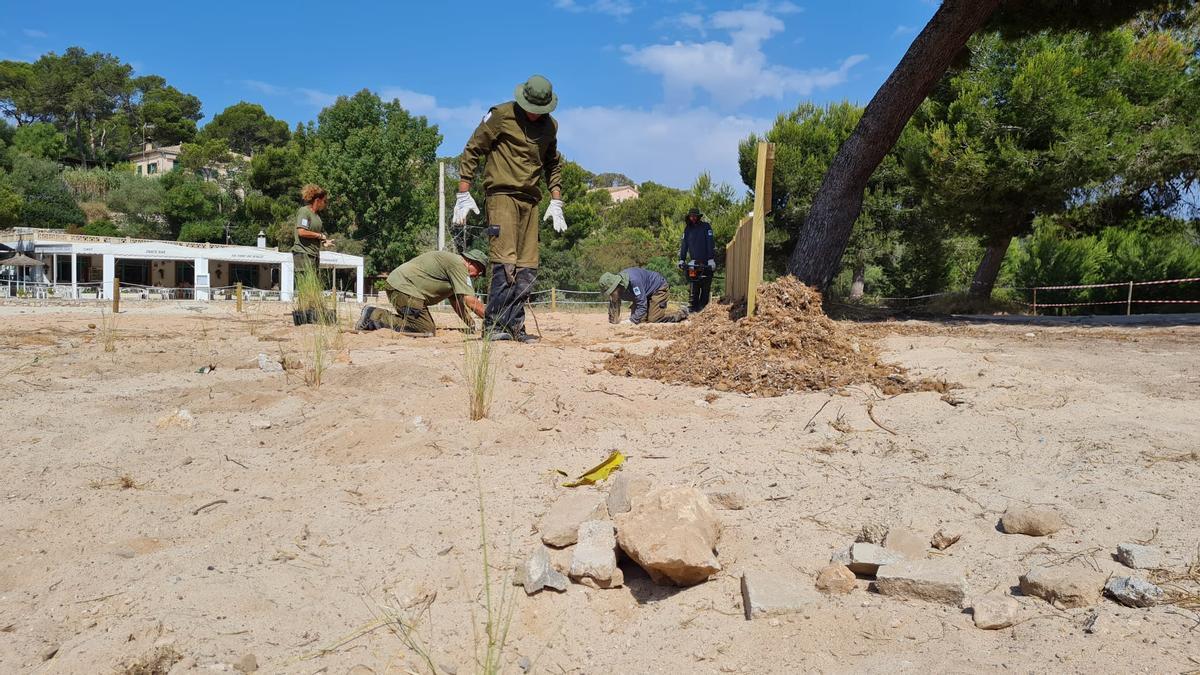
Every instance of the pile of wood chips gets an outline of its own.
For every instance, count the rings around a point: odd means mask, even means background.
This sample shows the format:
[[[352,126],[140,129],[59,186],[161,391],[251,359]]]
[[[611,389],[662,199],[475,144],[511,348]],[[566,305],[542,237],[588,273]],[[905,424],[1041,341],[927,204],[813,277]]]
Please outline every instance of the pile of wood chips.
[[[932,388],[923,383],[910,382],[899,366],[880,363],[874,345],[853,335],[823,314],[821,294],[789,275],[759,288],[756,316],[746,318],[744,305],[732,307],[715,303],[677,327],[675,332],[666,336],[674,341],[643,356],[621,350],[608,360],[604,368],[613,374],[712,387],[719,391],[733,391],[762,396],[775,396],[798,391],[826,390],[856,384],[874,384],[888,394]]]

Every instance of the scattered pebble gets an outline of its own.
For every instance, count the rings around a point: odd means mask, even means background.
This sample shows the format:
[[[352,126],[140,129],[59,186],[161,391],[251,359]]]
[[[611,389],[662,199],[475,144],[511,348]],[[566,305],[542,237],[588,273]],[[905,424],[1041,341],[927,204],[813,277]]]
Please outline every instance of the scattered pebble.
[[[1000,526],[1005,533],[1012,534],[1023,534],[1031,536],[1046,536],[1061,530],[1066,524],[1062,517],[1054,510],[1045,508],[1014,506],[1010,506],[1003,515],[1000,521]]]
[[[1166,595],[1162,588],[1148,581],[1132,577],[1112,577],[1107,582],[1104,589],[1107,594],[1121,604],[1129,607],[1142,608],[1149,607],[1159,604],[1165,600]]]
[[[994,595],[976,598],[972,606],[973,619],[976,627],[985,630],[996,630],[1009,627],[1016,623],[1019,607],[1019,603],[1011,597]]]

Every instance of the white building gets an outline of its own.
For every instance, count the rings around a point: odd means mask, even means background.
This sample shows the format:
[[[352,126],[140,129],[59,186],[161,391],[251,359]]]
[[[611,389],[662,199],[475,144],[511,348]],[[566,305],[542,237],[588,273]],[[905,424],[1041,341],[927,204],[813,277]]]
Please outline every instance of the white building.
[[[265,238],[260,236],[257,247],[68,234],[60,230],[18,228],[0,233],[0,242],[42,262],[46,265],[6,274],[20,274],[23,285],[60,297],[78,298],[87,297],[112,298],[114,278],[119,279],[123,293],[132,291],[148,297],[208,300],[217,297],[232,297],[231,291],[239,281],[248,294],[290,302],[294,291],[294,267],[292,253],[265,247]],[[354,296],[362,303],[364,290],[364,261],[362,257],[322,250],[320,257],[320,269],[329,271],[337,289],[338,270],[354,270]]]

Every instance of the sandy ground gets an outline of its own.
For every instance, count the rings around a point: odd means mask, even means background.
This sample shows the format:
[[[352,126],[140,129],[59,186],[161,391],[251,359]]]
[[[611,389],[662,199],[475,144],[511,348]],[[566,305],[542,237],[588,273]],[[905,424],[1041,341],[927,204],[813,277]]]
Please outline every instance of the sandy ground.
[[[902,323],[861,328],[879,339],[885,356],[923,375],[962,383],[957,407],[933,393],[907,394],[873,404],[878,426],[867,416],[865,389],[759,399],[645,381],[592,372],[613,348],[650,349],[665,327],[609,327],[600,314],[542,314],[540,345],[499,344],[499,375],[490,419],[468,421],[461,335],[450,331],[422,341],[385,332],[345,335],[345,351],[315,390],[297,372],[264,373],[254,363],[259,352],[303,359],[304,330],[289,326],[277,304],[238,315],[227,305],[131,304],[120,314],[115,353],[104,353],[98,336],[99,308],[0,306],[0,474],[0,672],[108,673],[173,649],[184,657],[172,672],[228,671],[245,654],[255,654],[261,673],[425,672],[413,654],[386,628],[370,629],[384,603],[430,607],[416,632],[445,673],[471,673],[485,613],[479,494],[491,549],[492,595],[500,595],[509,568],[529,551],[540,517],[564,491],[553,470],[580,472],[618,448],[630,456],[624,470],[662,483],[743,492],[748,509],[722,512],[721,573],[703,585],[682,590],[658,587],[627,560],[625,588],[526,595],[516,588],[504,671],[516,672],[523,656],[541,673],[761,673],[893,671],[1184,672],[1200,669],[1200,616],[1174,606],[1135,610],[1105,600],[1095,609],[1059,611],[1037,598],[1019,597],[1022,623],[1003,631],[978,631],[966,611],[876,595],[864,579],[848,597],[812,595],[807,610],[773,620],[744,620],[738,584],[743,570],[774,570],[810,590],[812,575],[867,522],[899,523],[930,534],[940,527],[961,528],[963,540],[942,555],[966,569],[971,594],[1007,593],[1033,564],[1091,565],[1114,574],[1124,569],[1110,556],[1120,542],[1152,539],[1181,568],[1200,546],[1200,462],[1188,455],[1200,448],[1200,327],[1105,327]],[[997,516],[1013,503],[1051,505],[1065,514],[1070,527],[1042,540],[997,532]],[[195,418],[191,427],[164,422],[183,408]],[[1086,635],[1082,626],[1098,610],[1100,632]]]

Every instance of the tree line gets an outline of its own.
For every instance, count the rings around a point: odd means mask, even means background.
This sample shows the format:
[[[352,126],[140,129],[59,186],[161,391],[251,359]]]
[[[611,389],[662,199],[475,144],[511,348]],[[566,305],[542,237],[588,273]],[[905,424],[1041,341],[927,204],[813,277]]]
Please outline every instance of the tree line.
[[[965,289],[982,298],[1005,286],[1200,275],[1196,209],[1200,41],[1195,4],[1184,0],[1062,3],[1046,0],[999,3],[981,18],[959,0],[947,0],[870,105],[801,103],[739,147],[739,169],[746,188],[753,190],[755,146],[760,139],[777,144],[772,215],[768,222],[767,276],[791,273],[838,296],[853,299]],[[341,250],[367,256],[370,273],[383,272],[436,243],[438,127],[367,90],[339,98],[313,120],[290,129],[256,103],[240,102],[215,115],[200,129],[201,102],[155,76],[138,76],[117,58],[72,48],[31,63],[0,62],[0,155],[0,227],[21,223],[101,234],[252,244],[261,230],[274,245],[291,246],[290,222],[302,183],[317,182],[331,194],[326,223]],[[712,222],[720,251],[753,204],[752,196],[715,182],[702,170],[689,190],[641,182],[639,199],[613,204],[604,187],[635,183],[621,174],[592,172],[568,159],[563,174],[568,232],[543,234],[541,285],[592,290],[601,272],[634,265],[655,269],[681,284],[674,265],[686,210],[698,206]],[[125,158],[144,144],[182,144],[179,169],[155,179],[133,175]],[[914,58],[926,83],[897,97],[897,79],[913,78]],[[476,244],[481,226],[451,233],[460,245]],[[450,157],[446,190],[452,202],[458,158]]]

